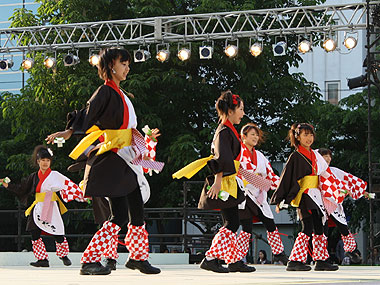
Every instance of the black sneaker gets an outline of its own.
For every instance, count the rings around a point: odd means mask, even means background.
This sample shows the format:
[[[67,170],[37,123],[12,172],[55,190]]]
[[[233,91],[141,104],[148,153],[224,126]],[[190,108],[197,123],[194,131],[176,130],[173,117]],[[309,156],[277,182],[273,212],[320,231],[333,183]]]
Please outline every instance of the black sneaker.
[[[335,271],[339,269],[338,265],[332,264],[327,261],[318,260],[317,259],[316,264],[314,268],[314,271]]]
[[[241,260],[234,263],[229,264],[228,267],[229,272],[252,272],[256,271],[255,267],[251,266],[248,266]]]
[[[59,260],[60,258],[65,266],[70,266],[72,263],[70,259],[66,256],[62,257],[59,257]]]
[[[125,265],[128,268],[133,270],[138,269],[141,273],[148,274],[158,274],[162,271],[160,269],[152,266],[147,260],[143,261],[133,260],[134,259],[129,259]]]
[[[288,262],[288,258],[286,254],[283,252],[279,253],[281,254],[274,255],[273,261],[276,262],[281,262],[282,264],[286,266]]]
[[[80,271],[80,275],[107,275],[111,273],[111,269],[103,266],[100,262],[96,262],[92,263],[83,263],[81,268]]]
[[[115,259],[107,258],[107,261],[105,267],[107,267],[111,269],[112,270],[116,270],[116,263],[117,263]]]
[[[310,266],[298,261],[289,261],[287,265],[286,271],[310,271],[311,269],[311,267]]]
[[[362,262],[361,254],[359,250],[356,247],[355,250],[351,252],[345,252],[345,256],[348,256],[349,257],[352,264],[361,264]]]
[[[219,263],[217,259],[213,259],[208,261],[205,257],[201,262],[200,267],[202,269],[212,271],[218,273],[229,273],[229,269],[224,267],[220,264]]]
[[[38,260],[35,262],[31,262],[30,265],[36,267],[49,267],[49,261],[46,259],[42,260]]]

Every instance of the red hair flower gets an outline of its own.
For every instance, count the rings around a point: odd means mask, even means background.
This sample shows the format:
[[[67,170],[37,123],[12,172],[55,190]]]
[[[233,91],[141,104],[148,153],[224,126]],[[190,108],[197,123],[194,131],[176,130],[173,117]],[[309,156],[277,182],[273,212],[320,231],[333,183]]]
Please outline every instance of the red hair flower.
[[[239,95],[234,95],[236,94],[232,95],[233,104],[236,105],[238,104],[238,102],[237,98],[239,98]]]

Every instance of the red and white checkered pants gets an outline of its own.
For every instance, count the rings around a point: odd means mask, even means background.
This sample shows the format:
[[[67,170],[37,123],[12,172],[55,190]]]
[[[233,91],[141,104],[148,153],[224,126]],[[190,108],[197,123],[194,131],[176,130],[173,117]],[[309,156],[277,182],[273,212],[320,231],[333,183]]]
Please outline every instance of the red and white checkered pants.
[[[125,238],[125,243],[127,248],[129,252],[129,258],[134,260],[143,261],[147,260],[149,256],[149,248],[148,233],[145,228],[145,224],[142,226],[135,226],[129,223],[128,226],[128,231]]]
[[[59,257],[64,257],[68,255],[69,253],[69,246],[66,237],[64,237],[64,241],[61,243],[54,242],[56,243],[56,255]]]
[[[302,232],[300,232],[297,237],[293,246],[293,248],[289,257],[290,262],[291,261],[298,261],[306,264],[307,256],[308,241],[311,238]]]
[[[271,246],[272,252],[275,255],[277,255],[283,252],[284,251],[284,247],[280,236],[278,231],[277,226],[275,230],[276,231],[271,232],[267,231],[267,239],[270,246]]]
[[[312,244],[313,248],[313,252],[312,256],[314,261],[319,260],[325,261],[326,260],[330,257],[329,256],[327,248],[327,238],[324,234],[320,235],[317,235],[313,234]]]
[[[356,248],[356,243],[354,238],[352,234],[353,233],[350,233],[346,236],[341,235],[342,240],[344,244],[344,251],[347,252],[353,252]]]
[[[236,262],[236,234],[223,226],[214,237],[210,249],[204,254],[208,257],[220,259],[224,260],[228,264]]]
[[[108,259],[114,259],[114,260],[118,259],[119,256],[117,252],[118,242],[118,236],[114,236],[111,240],[109,246],[103,254],[104,257]]]
[[[35,257],[37,260],[41,260],[48,259],[48,257],[44,243],[42,240],[42,238],[37,239],[39,240],[32,240],[32,245],[33,253]]]
[[[115,236],[117,235],[120,230],[119,226],[109,221],[105,221],[102,228],[97,231],[90,242],[83,254],[81,259],[81,263],[92,263],[101,261],[101,256],[106,252]]]
[[[251,234],[243,231],[242,230],[237,238],[236,243],[235,262],[242,260],[246,255],[249,249]]]

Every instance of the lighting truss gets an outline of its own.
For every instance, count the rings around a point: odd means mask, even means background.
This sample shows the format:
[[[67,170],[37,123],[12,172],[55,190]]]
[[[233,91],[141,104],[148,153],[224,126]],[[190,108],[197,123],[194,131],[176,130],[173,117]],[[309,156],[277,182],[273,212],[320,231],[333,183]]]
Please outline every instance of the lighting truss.
[[[0,29],[0,53],[17,52],[31,50],[72,49],[102,47],[120,45],[158,44],[163,42],[196,41],[226,39],[232,36],[236,38],[245,38],[255,36],[275,36],[291,34],[303,34],[311,32],[344,31],[360,30],[366,28],[365,17],[367,9],[367,2],[349,4],[310,6],[269,9],[188,15],[169,16],[123,20],[78,23],[57,25],[36,26],[17,28]],[[377,5],[380,1],[371,1],[369,5]],[[344,11],[349,11],[349,17],[345,15]]]

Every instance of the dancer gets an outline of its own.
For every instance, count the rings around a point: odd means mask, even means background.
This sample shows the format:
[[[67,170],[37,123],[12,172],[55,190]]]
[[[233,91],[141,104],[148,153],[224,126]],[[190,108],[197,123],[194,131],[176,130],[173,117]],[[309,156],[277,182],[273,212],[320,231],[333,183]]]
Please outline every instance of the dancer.
[[[361,263],[361,252],[357,249],[357,245],[353,236],[350,232],[348,228],[343,206],[343,199],[342,199],[335,210],[329,217],[335,224],[341,234],[341,236],[344,246],[345,255],[349,257],[355,264]],[[335,176],[346,184],[350,190],[345,192],[344,196],[348,195],[351,196],[355,200],[356,200],[364,196],[364,197],[369,198],[368,191],[366,193],[367,183],[361,179],[336,167],[330,167],[331,171]],[[332,154],[331,150],[325,148],[321,148],[318,150],[329,166],[331,162],[332,158]]]
[[[129,258],[125,266],[131,269],[137,269],[146,274],[160,274],[160,269],[154,267],[148,262],[149,250],[148,234],[145,228],[144,217],[144,203],[149,197],[150,189],[147,181],[143,174],[142,166],[160,171],[164,164],[148,160],[143,136],[136,130],[137,124],[137,119],[131,100],[120,90],[120,82],[125,80],[130,68],[131,56],[125,49],[117,48],[106,48],[100,54],[100,61],[98,68],[100,77],[105,80],[105,84],[97,89],[88,102],[85,110],[70,112],[67,130],[49,135],[46,140],[51,144],[56,137],[70,138],[73,133],[84,133],[88,134],[77,146],[69,156],[76,160],[83,152],[89,156],[85,171],[83,187],[86,196],[97,197],[109,197],[112,218],[104,223],[101,229],[96,232],[82,256],[80,275],[103,275],[110,274],[111,270],[100,263],[102,255],[114,246],[121,227],[127,223],[129,217],[128,231],[124,241],[129,252]],[[99,138],[101,143],[92,148],[88,148]]]
[[[33,164],[39,167],[39,171],[33,173],[19,185],[6,183],[4,179],[0,179],[3,186],[14,192],[22,204],[26,206],[27,200],[30,195],[35,195],[35,200],[25,212],[27,219],[27,223],[26,230],[31,233],[32,239],[32,247],[34,255],[37,261],[29,264],[35,267],[49,267],[48,255],[46,251],[45,245],[41,237],[42,232],[48,233],[54,237],[56,245],[56,254],[62,261],[64,265],[70,266],[72,261],[68,258],[69,250],[69,246],[65,235],[64,226],[61,215],[65,213],[67,210],[63,203],[56,193],[59,192],[63,200],[67,202],[74,200],[84,202],[83,193],[75,183],[60,173],[50,169],[53,155],[51,150],[41,145],[34,148],[32,159]]]
[[[319,271],[333,271],[338,270],[338,266],[328,263],[327,239],[324,233],[323,227],[329,212],[333,211],[337,206],[336,187],[334,177],[329,169],[327,164],[319,153],[310,148],[315,139],[315,131],[312,125],[305,123],[293,124],[287,135],[292,145],[296,150],[291,154],[281,175],[280,182],[271,199],[271,204],[276,204],[276,212],[280,212],[280,203],[284,202],[298,208],[297,212],[302,224],[302,231],[299,233],[292,250],[287,267],[287,271],[307,271],[312,269],[306,264],[308,244],[310,237],[312,237],[313,250],[312,254],[313,260],[317,262],[314,270]]]
[[[247,234],[251,235],[253,224],[252,220],[254,219],[262,222],[267,230],[267,236],[268,242],[271,247],[273,255],[274,255],[273,262],[277,262],[281,261],[282,265],[287,265],[288,259],[284,252],[284,247],[279,233],[274,221],[273,215],[267,200],[267,193],[265,190],[261,190],[248,183],[247,181],[243,180],[245,186],[244,190],[246,199],[239,206],[239,213],[240,223],[242,226],[242,231]],[[241,167],[257,175],[259,175],[270,181],[272,190],[278,186],[279,178],[274,172],[269,162],[261,152],[255,149],[256,146],[263,142],[263,133],[256,124],[248,123],[241,130],[242,146]]]

